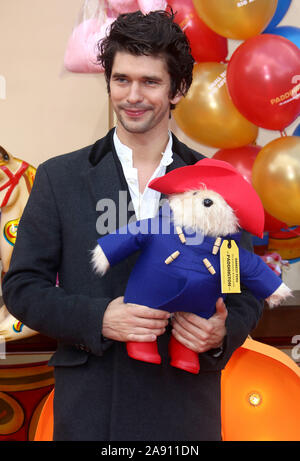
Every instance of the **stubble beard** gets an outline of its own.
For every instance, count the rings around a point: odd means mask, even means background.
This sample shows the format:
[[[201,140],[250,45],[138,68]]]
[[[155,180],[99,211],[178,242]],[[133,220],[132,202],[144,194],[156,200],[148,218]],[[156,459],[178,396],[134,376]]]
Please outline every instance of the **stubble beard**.
[[[161,113],[159,117],[155,118],[154,112],[152,108],[147,108],[146,115],[151,112],[152,116],[143,121],[139,120],[127,120],[126,117],[122,115],[122,110],[115,111],[118,121],[127,132],[132,133],[143,134],[148,132],[152,129],[156,127],[164,118],[167,112],[169,113],[169,109]]]

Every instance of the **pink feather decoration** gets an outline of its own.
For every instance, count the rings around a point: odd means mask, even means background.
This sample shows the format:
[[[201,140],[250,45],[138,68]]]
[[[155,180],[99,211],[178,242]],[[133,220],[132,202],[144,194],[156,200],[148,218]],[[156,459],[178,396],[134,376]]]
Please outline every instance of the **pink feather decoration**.
[[[106,22],[101,25],[97,19],[89,19],[81,23],[76,27],[74,29],[69,39],[64,58],[64,66],[68,71],[76,73],[98,73],[103,72],[103,68],[97,61],[97,43],[104,38],[107,29],[115,19],[113,18],[107,18]]]

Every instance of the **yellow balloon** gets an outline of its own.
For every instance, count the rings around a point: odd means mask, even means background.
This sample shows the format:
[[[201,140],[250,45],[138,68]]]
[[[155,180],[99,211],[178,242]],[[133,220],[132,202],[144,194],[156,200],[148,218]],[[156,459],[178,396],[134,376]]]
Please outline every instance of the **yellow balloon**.
[[[193,0],[195,8],[200,18],[214,31],[220,35],[232,39],[245,40],[262,32],[270,22],[276,11],[278,0]]]
[[[252,143],[256,140],[258,133],[258,127],[254,125],[241,115],[234,105],[229,95],[226,82],[226,65],[212,62],[194,64],[193,82],[185,98],[181,99],[174,112],[174,118],[177,124],[187,136],[200,143],[210,146],[221,148],[231,148],[240,147]]]
[[[255,160],[252,171],[252,181],[253,185],[260,197],[266,211],[279,220],[291,226],[296,225],[300,225],[300,137],[296,136],[287,136],[275,140],[267,144],[259,153]]]

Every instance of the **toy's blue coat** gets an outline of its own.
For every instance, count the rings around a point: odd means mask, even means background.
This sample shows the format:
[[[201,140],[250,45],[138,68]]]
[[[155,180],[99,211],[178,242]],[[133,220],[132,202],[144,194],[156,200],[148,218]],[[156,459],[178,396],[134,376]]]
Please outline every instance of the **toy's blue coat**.
[[[130,275],[124,297],[124,301],[143,305],[172,312],[181,311],[193,312],[205,318],[209,318],[214,312],[217,299],[222,296],[221,292],[220,269],[220,257],[211,253],[216,238],[206,237],[201,234],[191,233],[185,233],[187,240],[185,244],[181,242],[172,222],[171,214],[166,205],[157,217],[135,222],[101,238],[98,241],[112,267],[116,264],[136,251],[141,250],[140,255]],[[281,279],[264,263],[260,257],[242,248],[239,248],[240,260],[240,274],[241,282],[259,299],[264,299],[271,295],[281,284]],[[208,258],[217,273],[212,276],[203,263],[203,258]],[[174,261],[167,265],[164,260],[177,250],[181,253]],[[240,234],[229,235],[238,245],[240,238]]]

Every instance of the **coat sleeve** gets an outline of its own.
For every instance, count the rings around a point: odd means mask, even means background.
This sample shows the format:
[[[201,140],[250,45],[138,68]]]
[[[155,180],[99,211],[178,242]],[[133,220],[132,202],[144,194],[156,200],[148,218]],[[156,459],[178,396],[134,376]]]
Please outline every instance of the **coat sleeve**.
[[[217,361],[219,368],[224,368],[234,351],[243,344],[247,337],[256,326],[263,312],[263,302],[255,297],[251,292],[251,291],[241,284],[241,294],[231,294],[226,297],[225,303],[228,311],[228,315],[226,321],[226,329],[227,333],[224,342],[223,353],[216,358],[213,357],[214,350],[205,353],[210,357],[210,361],[216,363]],[[252,239],[250,234],[244,231],[243,231],[241,239],[240,246],[253,253]]]
[[[266,299],[278,289],[282,282],[282,280],[270,268],[258,255],[251,253],[243,248],[240,248],[240,272],[242,281],[258,299]]]
[[[111,299],[107,298],[93,298],[83,295],[68,294],[60,287],[56,287],[56,279],[59,266],[62,247],[60,218],[45,166],[41,164],[37,170],[34,184],[18,228],[18,233],[9,269],[4,278],[2,289],[4,302],[12,315],[32,329],[66,344],[84,347],[96,355],[102,355],[106,347],[101,339],[102,319],[106,308]]]

